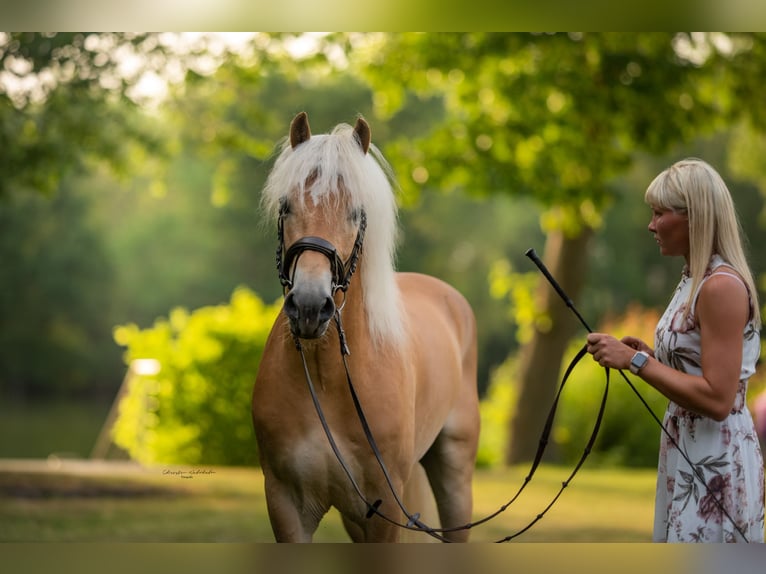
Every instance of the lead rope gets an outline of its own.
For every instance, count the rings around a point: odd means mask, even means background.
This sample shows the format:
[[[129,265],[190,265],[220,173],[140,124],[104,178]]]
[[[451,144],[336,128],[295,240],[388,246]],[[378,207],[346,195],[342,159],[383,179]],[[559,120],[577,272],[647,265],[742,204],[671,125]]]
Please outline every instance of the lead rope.
[[[498,542],[506,542],[524,533],[543,517],[558,499],[584,463],[591,451],[598,434],[605,410],[610,382],[610,370],[605,367],[605,386],[595,423],[591,434],[581,457],[568,478],[562,483],[562,487],[544,510],[525,527],[514,534],[503,538]],[[552,428],[555,413],[559,399],[565,384],[574,368],[587,353],[587,344],[577,354],[568,366],[554,401],[554,406],[550,412],[546,423],[543,435],[546,442]],[[544,448],[541,442],[542,449],[539,448],[530,473],[515,498],[508,503],[509,506],[521,492],[530,480],[541,460]]]
[[[541,461],[547,446],[558,404],[559,398],[570,375],[575,366],[586,353],[586,347],[582,347],[568,367],[548,415],[538,446],[537,451],[529,472],[520,488],[510,500],[488,516],[461,526],[446,528],[427,528],[427,531],[445,533],[471,529],[489,521],[502,513],[515,502],[532,479],[535,472]],[[605,409],[608,391],[609,379],[609,370],[607,369],[603,396],[591,435],[581,457],[571,473],[548,505],[526,526],[515,533],[495,542],[507,542],[527,531],[546,514],[558,499],[577,473],[590,453],[597,437]],[[392,485],[380,453],[375,444],[351,381],[349,376],[348,382],[357,410],[360,420],[365,428],[368,439],[378,462],[386,477],[391,491],[405,514],[416,524],[421,524],[416,513],[414,520],[403,506]]]

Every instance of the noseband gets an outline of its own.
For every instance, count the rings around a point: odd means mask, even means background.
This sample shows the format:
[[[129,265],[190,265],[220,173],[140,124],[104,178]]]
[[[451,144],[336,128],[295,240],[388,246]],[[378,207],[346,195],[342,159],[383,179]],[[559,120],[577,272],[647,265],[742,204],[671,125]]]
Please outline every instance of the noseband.
[[[360,210],[360,222],[356,238],[351,253],[345,263],[340,257],[335,246],[323,238],[314,236],[306,236],[299,239],[286,250],[284,244],[284,219],[287,213],[286,202],[283,201],[280,207],[278,222],[278,244],[276,252],[276,264],[279,274],[280,281],[285,291],[289,291],[293,286],[293,267],[295,262],[304,251],[313,251],[321,253],[330,261],[332,276],[332,283],[331,290],[334,295],[339,290],[345,293],[349,286],[352,277],[356,269],[363,245],[367,221],[365,210]]]

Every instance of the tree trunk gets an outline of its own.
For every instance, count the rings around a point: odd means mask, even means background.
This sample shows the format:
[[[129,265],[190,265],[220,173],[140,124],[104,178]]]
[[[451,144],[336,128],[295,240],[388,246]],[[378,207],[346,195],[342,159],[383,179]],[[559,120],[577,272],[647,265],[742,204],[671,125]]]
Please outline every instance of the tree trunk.
[[[560,381],[562,359],[569,341],[581,324],[541,273],[537,289],[537,305],[551,320],[549,329],[542,330],[536,326],[532,340],[523,348],[519,368],[519,397],[514,415],[511,419],[509,447],[506,456],[506,463],[513,464],[532,461],[537,451],[540,436]],[[547,238],[543,258],[544,263],[552,275],[572,301],[576,301],[582,288],[586,274],[587,246],[592,231],[586,226],[576,237],[566,237],[563,232],[553,232]]]

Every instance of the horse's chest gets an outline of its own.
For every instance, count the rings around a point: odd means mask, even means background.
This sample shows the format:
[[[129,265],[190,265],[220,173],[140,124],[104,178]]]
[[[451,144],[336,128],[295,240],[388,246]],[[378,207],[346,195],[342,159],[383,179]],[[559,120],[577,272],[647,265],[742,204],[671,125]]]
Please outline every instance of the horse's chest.
[[[330,459],[331,451],[328,451],[328,442],[326,437],[318,432],[314,432],[305,434],[297,438],[287,452],[286,461],[292,471],[302,476],[311,476],[322,474],[328,465]]]
[[[283,449],[280,457],[284,473],[291,475],[292,479],[303,484],[314,484],[318,486],[326,485],[341,480],[342,468],[323,431],[314,429],[299,436],[296,436],[288,448]],[[335,436],[335,440],[345,464],[355,468],[357,462],[355,453],[341,436]]]

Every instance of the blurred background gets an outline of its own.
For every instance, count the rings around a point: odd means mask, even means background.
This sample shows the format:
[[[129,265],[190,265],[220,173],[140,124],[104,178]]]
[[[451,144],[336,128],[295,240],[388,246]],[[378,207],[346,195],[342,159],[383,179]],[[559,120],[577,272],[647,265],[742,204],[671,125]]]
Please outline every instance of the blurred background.
[[[762,90],[766,77],[766,35],[758,33],[342,33],[320,34],[214,33],[0,33],[0,459],[118,458],[146,463],[258,465],[248,408],[261,348],[282,299],[274,262],[276,231],[259,213],[259,191],[294,114],[306,110],[315,134],[363,115],[372,127],[373,140],[393,166],[399,184],[400,226],[399,269],[430,273],[455,285],[473,305],[479,326],[483,431],[479,465],[486,467],[530,461],[564,367],[584,341],[584,331],[523,253],[535,247],[590,324],[618,335],[635,334],[652,341],[654,327],[679,278],[683,261],[662,258],[646,228],[651,214],[642,197],[654,175],[681,157],[698,156],[715,166],[728,183],[740,215],[752,267],[762,285],[766,274],[764,195],[766,191],[766,118]],[[656,465],[659,430],[629,388],[618,381],[611,390],[603,427],[593,457],[596,464],[636,467]],[[589,434],[603,388],[603,372],[587,359],[577,370],[559,408],[550,460],[561,464],[577,460]],[[637,387],[659,414],[666,401],[645,386]],[[752,408],[764,386],[760,373],[751,383]]]

